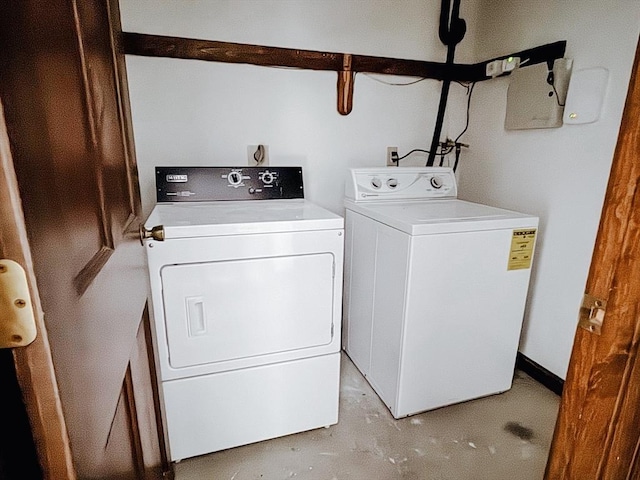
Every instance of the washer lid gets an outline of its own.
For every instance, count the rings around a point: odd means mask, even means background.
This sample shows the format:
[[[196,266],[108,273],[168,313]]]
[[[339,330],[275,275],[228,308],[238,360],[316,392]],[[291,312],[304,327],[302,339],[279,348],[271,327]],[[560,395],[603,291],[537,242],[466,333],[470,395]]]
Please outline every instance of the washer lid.
[[[424,235],[438,233],[450,233],[538,226],[538,218],[534,216],[480,204],[454,199],[447,200],[434,200],[410,202],[395,202],[359,203],[349,200],[345,200],[345,208],[366,216],[411,235]]]
[[[242,201],[227,201],[192,203],[168,203],[156,205],[145,223],[145,228],[149,229],[158,225],[164,226],[164,239],[228,235],[285,232],[336,229],[343,229],[344,221],[342,217],[304,199],[288,200]]]

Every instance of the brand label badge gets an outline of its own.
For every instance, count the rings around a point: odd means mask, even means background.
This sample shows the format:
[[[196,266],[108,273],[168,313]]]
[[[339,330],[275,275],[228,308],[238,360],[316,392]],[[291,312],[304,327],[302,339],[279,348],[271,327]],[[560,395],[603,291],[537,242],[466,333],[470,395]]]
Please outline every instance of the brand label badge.
[[[166,177],[166,181],[169,183],[184,183],[188,181],[188,175],[184,174],[167,174]]]

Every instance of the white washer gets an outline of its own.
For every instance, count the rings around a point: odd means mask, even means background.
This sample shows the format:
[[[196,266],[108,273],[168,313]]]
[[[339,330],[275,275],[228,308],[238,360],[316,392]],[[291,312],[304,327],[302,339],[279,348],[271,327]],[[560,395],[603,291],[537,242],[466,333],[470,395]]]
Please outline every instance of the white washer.
[[[453,170],[440,167],[403,168],[401,167],[352,169],[346,184],[346,228],[343,344],[346,352],[396,418],[504,391],[511,387],[530,275],[538,218],[533,216],[457,199],[457,187]]]
[[[168,450],[173,461],[293,433],[330,425],[338,422],[343,248],[343,218],[302,198],[302,171],[298,168],[244,168],[204,167],[196,168],[157,168],[158,203],[145,223],[148,237],[145,241],[151,284],[153,315],[153,333]],[[227,201],[223,198],[247,199]]]

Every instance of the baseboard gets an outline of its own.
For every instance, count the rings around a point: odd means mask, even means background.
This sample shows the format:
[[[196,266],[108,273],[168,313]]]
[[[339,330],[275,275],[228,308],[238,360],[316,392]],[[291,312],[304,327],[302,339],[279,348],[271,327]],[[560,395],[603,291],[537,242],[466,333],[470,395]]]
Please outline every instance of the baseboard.
[[[564,387],[564,380],[541,366],[518,351],[516,362],[516,368],[522,371],[558,395],[561,395]]]

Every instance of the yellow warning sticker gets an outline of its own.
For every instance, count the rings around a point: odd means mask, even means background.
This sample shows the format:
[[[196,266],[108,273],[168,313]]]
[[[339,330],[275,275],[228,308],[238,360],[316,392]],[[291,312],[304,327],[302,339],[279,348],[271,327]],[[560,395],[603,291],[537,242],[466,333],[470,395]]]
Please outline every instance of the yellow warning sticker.
[[[537,229],[523,229],[521,230],[514,230],[513,232],[508,264],[508,270],[530,269],[534,248]]]

